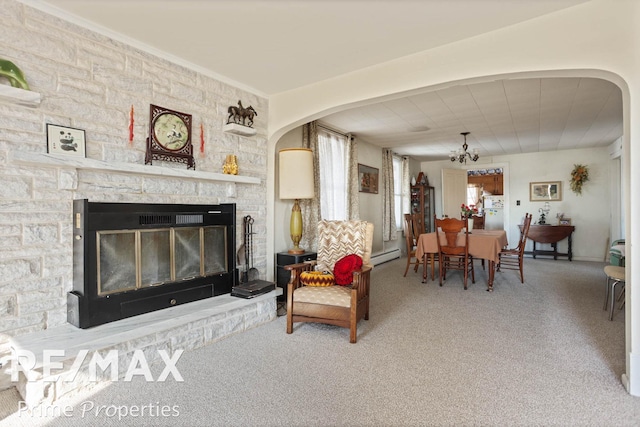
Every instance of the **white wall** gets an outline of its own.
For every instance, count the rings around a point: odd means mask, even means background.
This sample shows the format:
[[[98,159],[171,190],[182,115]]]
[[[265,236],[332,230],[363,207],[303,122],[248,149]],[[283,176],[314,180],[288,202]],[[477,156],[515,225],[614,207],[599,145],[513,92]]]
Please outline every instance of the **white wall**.
[[[374,223],[374,235],[372,251],[374,255],[384,251],[384,243],[382,237],[383,210],[382,195],[383,184],[382,181],[382,148],[370,144],[358,139],[358,163],[379,169],[379,190],[378,194],[364,193],[359,193],[360,219]]]
[[[610,169],[609,147],[600,148],[498,156],[481,159],[484,163],[474,163],[473,168],[484,167],[483,164],[501,164],[505,166],[505,200],[508,210],[505,226],[511,246],[516,246],[519,234],[517,225],[522,223],[525,213],[533,213],[533,221],[537,222],[539,215],[539,209],[545,203],[529,201],[529,183],[537,181],[562,181],[562,200],[550,202],[551,210],[547,223],[557,223],[556,214],[562,212],[572,219],[572,223],[576,228],[573,237],[572,253],[575,260],[594,261],[603,261],[608,251],[607,242],[609,238],[611,209],[610,190]],[[579,163],[589,166],[590,180],[584,185],[582,195],[577,195],[571,191],[569,183],[571,169]],[[437,194],[441,194],[442,183],[441,170],[445,168],[457,168],[448,161],[439,162],[422,162],[421,167],[437,190]],[[558,246],[559,252],[566,252],[568,241],[564,240]],[[442,213],[442,197],[437,197],[436,204],[438,213]],[[550,249],[549,245],[538,245],[539,248]],[[528,242],[527,250],[531,249],[532,243]]]

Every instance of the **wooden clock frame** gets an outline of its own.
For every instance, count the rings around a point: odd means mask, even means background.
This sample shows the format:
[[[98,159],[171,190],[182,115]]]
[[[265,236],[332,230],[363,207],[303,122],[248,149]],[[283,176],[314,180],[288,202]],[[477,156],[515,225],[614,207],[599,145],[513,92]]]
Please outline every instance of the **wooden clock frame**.
[[[192,116],[187,114],[150,104],[150,121],[149,136],[147,139],[147,147],[145,159],[145,164],[152,164],[152,160],[157,160],[182,163],[186,164],[188,169],[195,169],[195,164],[193,156],[193,148],[191,139],[192,131]]]

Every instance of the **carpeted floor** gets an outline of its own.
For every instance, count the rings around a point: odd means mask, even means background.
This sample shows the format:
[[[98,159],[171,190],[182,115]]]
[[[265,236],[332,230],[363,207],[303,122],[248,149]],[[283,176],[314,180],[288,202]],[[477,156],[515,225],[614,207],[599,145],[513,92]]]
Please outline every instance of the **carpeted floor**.
[[[431,281],[425,284],[411,271],[403,278],[405,258],[377,266],[373,271],[370,321],[360,321],[357,344],[349,344],[349,330],[325,325],[297,324],[292,335],[285,334],[285,318],[185,354],[176,364],[185,382],[144,383],[138,376],[133,383],[118,382],[92,395],[55,402],[58,408],[68,405],[70,415],[54,418],[16,412],[1,421],[0,425],[20,426],[47,425],[56,426],[109,425],[121,418],[120,425],[177,426],[417,426],[434,425],[547,426],[551,425],[590,426],[635,426],[640,424],[640,398],[629,396],[619,380],[625,364],[624,311],[619,311],[611,322],[603,310],[604,280],[602,263],[527,259],[525,265],[525,284],[521,284],[515,271],[497,273],[494,293],[486,292],[486,272],[476,265],[477,281],[464,291],[458,271],[450,275],[443,288]],[[142,405],[147,407],[145,415],[139,415]],[[154,367],[155,378],[163,367]],[[158,414],[163,406],[167,415]]]

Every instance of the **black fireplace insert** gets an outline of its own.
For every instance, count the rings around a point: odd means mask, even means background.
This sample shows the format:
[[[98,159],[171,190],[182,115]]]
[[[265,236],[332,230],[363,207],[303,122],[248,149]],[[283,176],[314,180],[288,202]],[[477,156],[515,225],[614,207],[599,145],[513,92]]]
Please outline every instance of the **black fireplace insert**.
[[[104,203],[74,200],[73,233],[73,247],[74,267],[73,290],[67,294],[68,322],[80,328],[87,328],[129,317],[231,292],[237,281],[237,274],[235,262],[236,204],[201,205],[169,204]]]

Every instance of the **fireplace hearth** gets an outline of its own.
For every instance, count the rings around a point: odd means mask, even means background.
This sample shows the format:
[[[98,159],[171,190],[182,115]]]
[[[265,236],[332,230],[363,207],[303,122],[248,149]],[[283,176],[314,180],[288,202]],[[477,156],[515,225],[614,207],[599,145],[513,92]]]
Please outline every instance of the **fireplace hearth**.
[[[73,231],[74,277],[73,290],[67,294],[68,322],[80,328],[88,328],[145,313],[228,293],[236,283],[237,275],[235,260],[235,204],[202,205],[170,204],[100,203],[83,199],[74,201]]]

